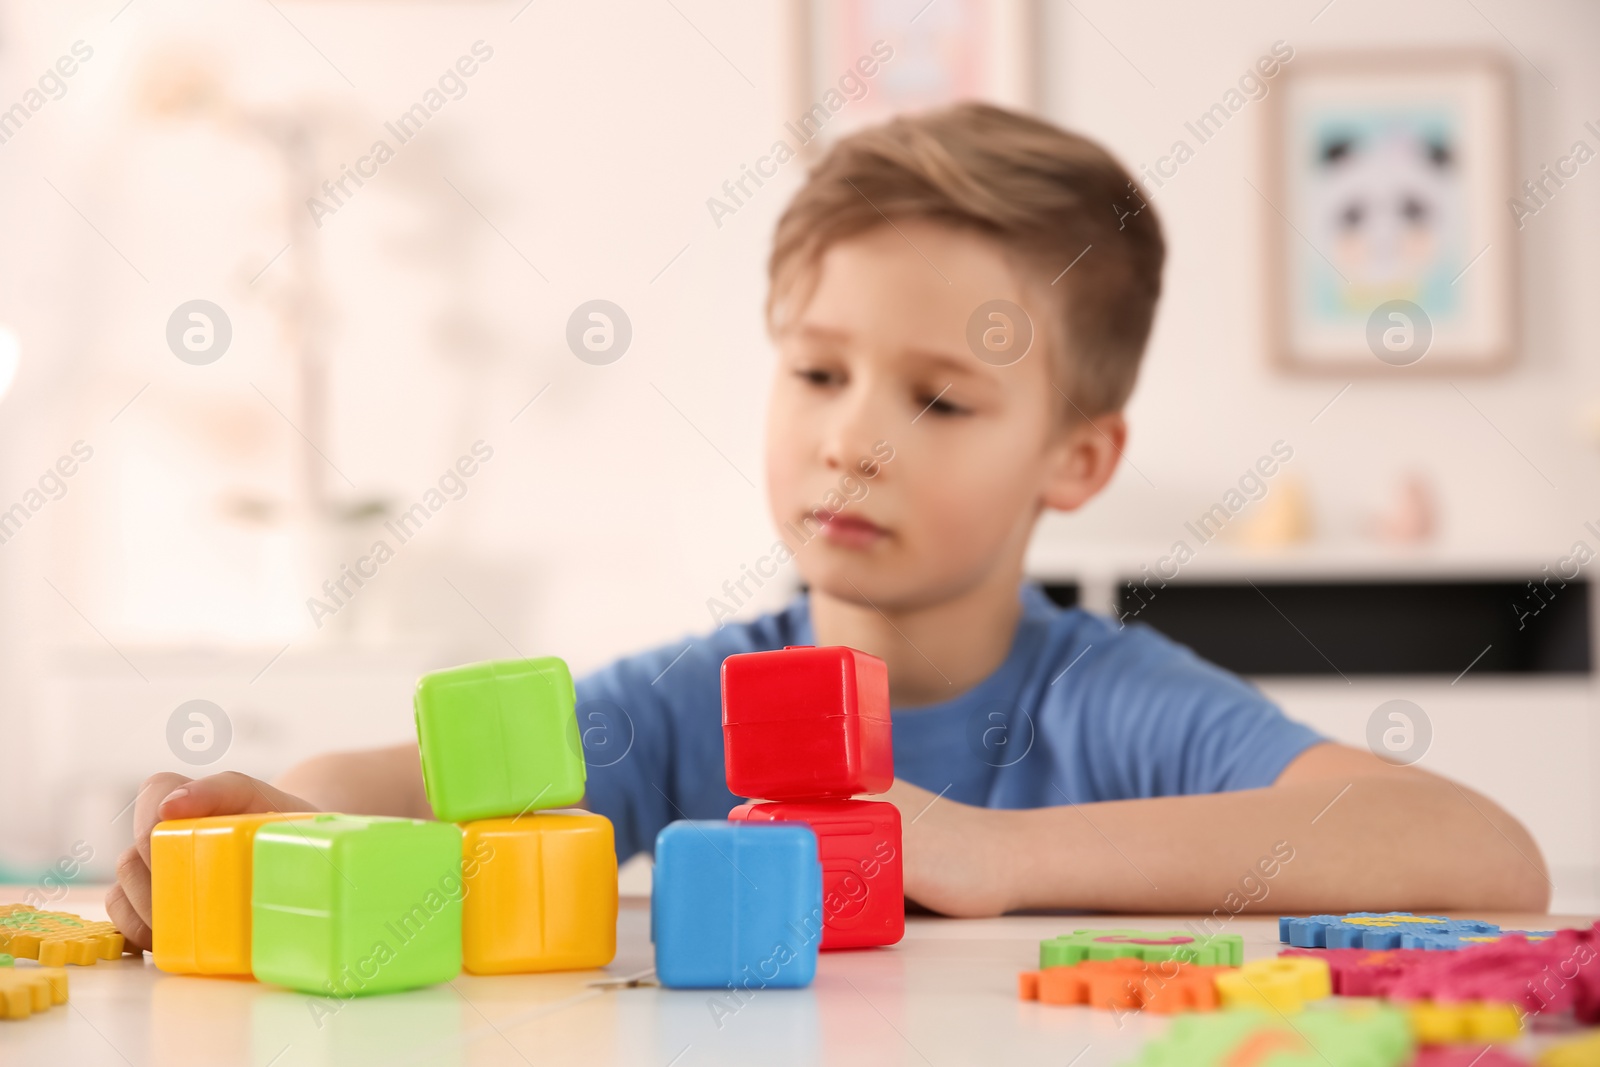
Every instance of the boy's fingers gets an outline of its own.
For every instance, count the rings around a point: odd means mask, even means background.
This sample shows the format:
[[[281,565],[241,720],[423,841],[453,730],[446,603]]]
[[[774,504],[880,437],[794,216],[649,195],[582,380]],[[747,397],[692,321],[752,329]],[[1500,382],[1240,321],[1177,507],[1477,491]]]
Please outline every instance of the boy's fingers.
[[[159,813],[161,802],[172,791],[191,781],[187,776],[170,772],[163,772],[151,776],[144,781],[135,800],[134,817],[134,845],[147,868],[150,860],[149,841],[151,830],[162,817]]]
[[[128,848],[119,858],[117,866],[118,882],[108,891],[105,904],[108,915],[132,947],[149,948],[152,944],[150,917],[150,876],[143,859],[135,848]]]
[[[158,811],[160,819],[196,818],[215,815],[281,811],[305,811],[314,809],[303,800],[256,779],[237,772],[225,772],[179,785],[162,799]]]

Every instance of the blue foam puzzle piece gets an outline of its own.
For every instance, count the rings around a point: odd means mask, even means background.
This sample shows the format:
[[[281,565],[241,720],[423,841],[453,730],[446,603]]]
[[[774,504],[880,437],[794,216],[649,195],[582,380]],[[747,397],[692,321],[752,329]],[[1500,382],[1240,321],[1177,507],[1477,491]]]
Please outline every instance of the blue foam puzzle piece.
[[[822,877],[817,838],[810,826],[799,822],[683,821],[671,823],[656,836],[651,907],[651,936],[655,949],[657,979],[666,988],[801,988],[814,979],[823,928]]]
[[[1501,931],[1497,933],[1482,933],[1470,931],[1449,931],[1440,933],[1424,932],[1406,932],[1401,935],[1401,947],[1409,949],[1458,950],[1501,941],[1510,936],[1521,936],[1533,941],[1540,940],[1553,936],[1554,931]]]
[[[1420,915],[1404,912],[1373,913],[1358,912],[1345,915],[1317,915],[1306,918],[1280,917],[1280,940],[1295,947],[1308,948],[1359,948],[1375,950],[1403,948],[1406,936],[1443,935],[1459,938],[1476,935],[1496,935],[1501,932],[1498,925],[1478,920],[1452,920],[1446,916]]]

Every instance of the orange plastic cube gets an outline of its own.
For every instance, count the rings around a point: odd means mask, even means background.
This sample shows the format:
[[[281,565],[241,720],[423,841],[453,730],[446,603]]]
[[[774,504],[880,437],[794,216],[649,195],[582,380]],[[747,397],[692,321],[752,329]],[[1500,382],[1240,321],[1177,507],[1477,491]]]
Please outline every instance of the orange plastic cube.
[[[540,812],[511,818],[480,820],[463,824],[463,968],[473,974],[492,974],[589,969],[609,964],[615,956],[618,905],[617,866],[612,825],[605,817],[593,814]]]
[[[153,961],[161,971],[184,974],[251,975],[251,922],[252,855],[256,830],[267,823],[311,817],[300,813],[255,813],[164,821],[156,825],[151,836],[152,913]]]

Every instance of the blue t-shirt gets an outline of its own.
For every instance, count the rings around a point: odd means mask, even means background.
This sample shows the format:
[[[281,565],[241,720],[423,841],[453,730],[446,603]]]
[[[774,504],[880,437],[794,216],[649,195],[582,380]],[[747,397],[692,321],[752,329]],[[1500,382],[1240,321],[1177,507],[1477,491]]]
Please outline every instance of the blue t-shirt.
[[[1036,584],[1023,584],[1021,595],[1024,610],[1007,659],[985,680],[947,702],[892,711],[895,776],[966,805],[1013,809],[1246,789],[1270,785],[1296,755],[1324,738],[1286,716],[1256,688],[1139,622],[1121,628],[1101,615],[1055,606]],[[801,595],[784,610],[618,661],[576,682],[578,720],[588,767],[587,806],[614,822],[619,859],[653,847],[656,832],[676,819],[721,819],[739,802],[726,788],[720,696],[720,666],[727,655],[815,643],[807,598]]]

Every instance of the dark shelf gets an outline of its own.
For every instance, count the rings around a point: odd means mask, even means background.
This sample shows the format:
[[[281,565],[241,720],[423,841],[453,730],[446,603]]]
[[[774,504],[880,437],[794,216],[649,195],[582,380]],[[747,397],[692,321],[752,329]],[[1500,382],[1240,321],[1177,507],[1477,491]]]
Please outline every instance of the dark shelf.
[[[1471,674],[1589,674],[1593,667],[1589,581],[1534,583],[1542,601],[1525,581],[1241,581],[1169,582],[1165,587],[1122,584],[1117,591],[1116,614],[1126,622],[1144,622],[1222,667],[1243,675],[1349,675],[1438,674],[1456,677],[1471,665]]]

